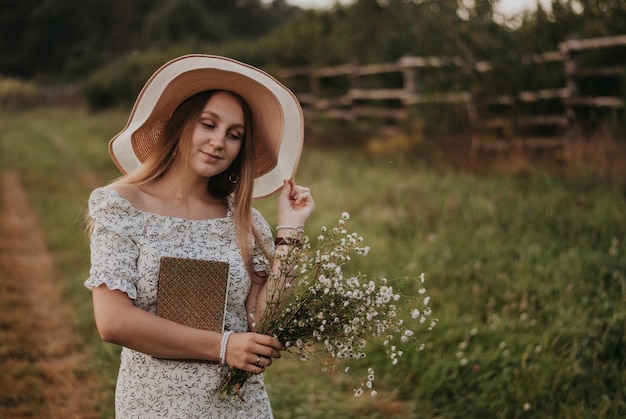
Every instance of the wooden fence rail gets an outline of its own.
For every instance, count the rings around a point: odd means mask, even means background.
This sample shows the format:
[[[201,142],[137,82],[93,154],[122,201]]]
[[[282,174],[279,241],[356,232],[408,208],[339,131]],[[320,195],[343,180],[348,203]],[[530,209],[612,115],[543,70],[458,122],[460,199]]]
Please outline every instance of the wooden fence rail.
[[[580,83],[586,79],[618,78],[623,85],[626,81],[626,35],[608,37],[563,41],[557,50],[520,58],[520,65],[547,65],[552,63],[561,64],[562,85],[531,91],[520,91],[514,94],[496,95],[478,98],[470,86],[478,81],[471,80],[455,85],[467,85],[466,89],[432,91],[432,82],[427,93],[421,86],[420,72],[427,69],[442,70],[449,68],[464,74],[489,76],[495,64],[488,62],[477,62],[468,69],[464,60],[457,57],[402,57],[397,62],[361,65],[355,63],[323,68],[302,67],[281,69],[276,73],[288,86],[295,86],[300,79],[300,90],[294,89],[307,115],[349,120],[358,120],[362,118],[382,118],[393,121],[404,121],[416,115],[411,109],[417,105],[445,104],[463,107],[466,111],[470,127],[476,138],[473,144],[479,148],[497,144],[493,141],[483,141],[487,136],[485,130],[497,131],[506,125],[519,127],[524,126],[554,127],[552,137],[562,137],[576,122],[577,108],[597,108],[624,109],[624,93],[598,94],[591,92],[581,92]],[[525,115],[518,110],[514,116],[502,117],[487,111],[477,111],[478,106],[485,103],[489,106],[510,107],[517,105],[529,106],[545,101],[556,101],[560,103],[562,110],[556,113],[543,114],[532,111]],[[598,67],[582,67],[579,60],[587,51],[615,49],[619,52],[612,56],[622,57],[620,62]],[[369,87],[364,86],[363,78],[394,73],[400,76],[401,85]],[[335,91],[330,95],[323,90],[324,83],[339,78],[344,80],[345,89],[339,94]],[[540,146],[542,142],[539,138],[528,138],[525,143]]]

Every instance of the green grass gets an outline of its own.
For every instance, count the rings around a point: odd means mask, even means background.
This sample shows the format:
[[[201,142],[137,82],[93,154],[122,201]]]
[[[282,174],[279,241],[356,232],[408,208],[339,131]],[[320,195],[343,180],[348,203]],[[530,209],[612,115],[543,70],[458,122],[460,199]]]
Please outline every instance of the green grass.
[[[367,359],[376,367],[378,397],[352,398],[352,389],[359,385],[340,374],[324,374],[315,363],[305,363],[287,356],[267,372],[267,383],[277,418],[382,417],[620,418],[626,416],[626,199],[617,185],[585,179],[563,181],[546,175],[526,173],[522,176],[475,175],[435,169],[407,161],[368,158],[355,150],[305,149],[296,181],[312,187],[318,208],[308,229],[313,238],[321,225],[332,225],[344,210],[351,214],[350,227],[364,236],[372,251],[368,257],[355,261],[354,267],[370,275],[400,278],[425,273],[432,307],[439,322],[433,332],[422,335],[427,349],[416,354],[407,349],[401,364],[392,368],[383,355],[373,350]],[[95,353],[92,367],[98,371],[111,402],[117,366],[117,347],[100,343],[93,324],[90,295],[81,285],[88,272],[88,249],[82,221],[89,190],[118,176],[107,154],[107,141],[125,124],[126,114],[118,110],[93,115],[77,109],[45,109],[0,114],[0,168],[19,170],[45,228],[47,241],[62,274],[63,286],[76,313],[77,324],[87,348]],[[274,197],[256,204],[274,225]],[[112,409],[103,407],[102,417],[110,417]],[[404,292],[416,292],[410,286]]]

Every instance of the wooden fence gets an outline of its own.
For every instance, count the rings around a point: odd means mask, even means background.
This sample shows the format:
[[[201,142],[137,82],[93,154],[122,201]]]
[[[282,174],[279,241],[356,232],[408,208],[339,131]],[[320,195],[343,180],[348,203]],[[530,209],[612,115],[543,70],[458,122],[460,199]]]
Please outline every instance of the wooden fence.
[[[356,121],[363,119],[380,118],[390,121],[404,121],[420,115],[414,110],[421,105],[448,105],[462,108],[466,114],[469,127],[473,135],[473,148],[500,148],[518,144],[528,147],[542,147],[559,145],[567,133],[580,121],[581,109],[623,110],[626,78],[626,35],[610,37],[563,41],[557,50],[522,58],[519,64],[526,67],[535,66],[558,65],[557,85],[509,94],[492,94],[483,98],[471,86],[488,82],[496,64],[489,62],[478,62],[468,69],[465,61],[459,58],[431,57],[402,57],[397,62],[363,65],[356,63],[324,68],[291,68],[278,70],[278,76],[295,91],[307,116],[315,116]],[[448,90],[433,88],[432,81],[426,89],[422,88],[420,75],[425,71],[445,71],[452,74],[451,68],[464,75],[470,74],[469,80],[444,84],[462,85],[466,88]],[[586,53],[598,51],[613,58],[609,64],[588,66],[583,59]],[[623,87],[606,92],[581,87],[590,81],[609,80]],[[362,81],[371,76],[385,77],[391,80],[390,85],[368,85]],[[551,111],[541,110],[541,102],[552,102]],[[329,91],[324,85],[335,86]],[[483,78],[480,82],[471,78]]]

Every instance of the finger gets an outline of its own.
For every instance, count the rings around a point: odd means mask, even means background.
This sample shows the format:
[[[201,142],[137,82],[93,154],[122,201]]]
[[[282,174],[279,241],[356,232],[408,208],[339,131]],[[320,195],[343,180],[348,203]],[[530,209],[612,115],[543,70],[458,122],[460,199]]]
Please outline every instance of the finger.
[[[269,358],[279,358],[282,356],[279,350],[275,348],[270,346],[260,345],[254,350],[254,354],[262,357]]]
[[[272,337],[265,335],[257,335],[256,345],[251,350],[253,354],[264,357],[271,358],[280,358],[281,356],[280,350],[282,349],[283,345],[276,339]]]
[[[254,374],[258,374],[263,373],[268,366],[272,365],[273,361],[271,358],[269,358],[257,355],[254,361],[249,364],[247,369]]]
[[[258,367],[265,368],[271,365],[272,365],[273,361],[272,358],[269,358],[261,356],[257,356],[256,360],[254,363],[254,365]]]
[[[312,202],[312,197],[310,193],[309,192],[305,192],[298,195],[298,199],[296,201],[297,204],[300,205]]]
[[[254,374],[258,374],[264,372],[265,368],[265,367],[261,365],[262,357],[257,356],[254,361],[251,361],[248,365],[248,370]]]
[[[311,197],[310,189],[306,187],[298,186],[296,185],[293,189],[291,196],[293,197],[291,198],[297,202],[295,203],[301,203],[305,200]]]
[[[298,189],[294,179],[289,179],[288,184],[289,182],[290,190],[290,198],[293,200],[295,200],[298,192]]]
[[[288,179],[284,179],[283,183],[283,187],[280,193],[279,200],[288,201],[291,199],[292,189]]]

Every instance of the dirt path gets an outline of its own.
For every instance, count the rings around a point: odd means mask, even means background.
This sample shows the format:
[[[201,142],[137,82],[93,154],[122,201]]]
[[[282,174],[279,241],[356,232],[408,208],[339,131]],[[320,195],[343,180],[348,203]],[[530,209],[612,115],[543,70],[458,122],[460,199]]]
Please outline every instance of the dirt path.
[[[36,212],[32,209],[16,172],[0,173],[0,372],[0,418],[96,418],[100,416],[94,410],[94,395],[98,393],[98,383],[86,367],[88,356],[78,342],[77,333],[73,328],[72,313],[60,287],[53,259],[47,250]]]

